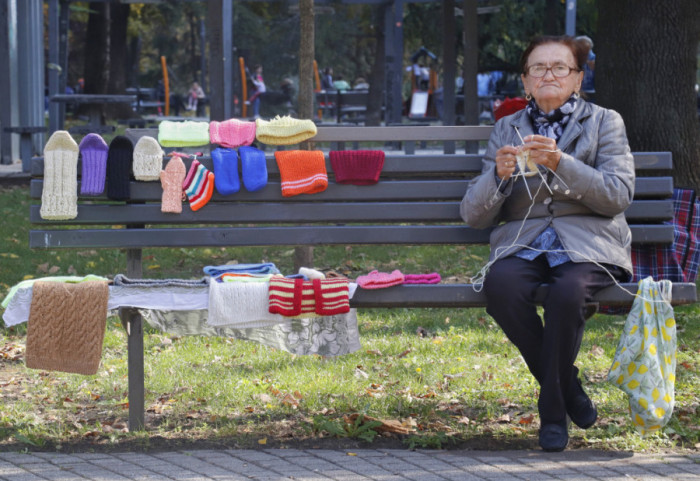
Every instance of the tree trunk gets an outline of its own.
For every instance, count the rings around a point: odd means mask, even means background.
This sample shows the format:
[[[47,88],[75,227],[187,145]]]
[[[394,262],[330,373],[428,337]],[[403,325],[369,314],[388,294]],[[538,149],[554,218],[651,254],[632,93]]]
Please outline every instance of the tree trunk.
[[[109,52],[109,69],[108,92],[112,94],[124,94],[127,86],[127,76],[130,69],[128,62],[128,54],[127,31],[130,8],[130,4],[124,4],[110,3]],[[133,111],[131,106],[127,104],[114,104],[106,106],[107,115],[111,118],[129,118],[134,116]]]
[[[366,120],[366,126],[377,126],[381,125],[382,115],[382,108],[384,97],[384,90],[383,88],[385,80],[384,74],[385,70],[385,36],[384,29],[386,8],[379,6],[371,6],[374,8],[375,50],[374,60],[369,80],[370,88],[369,87]]]
[[[297,109],[299,119],[312,119],[314,107],[313,68],[313,63],[315,56],[314,43],[315,39],[314,20],[314,0],[299,0],[300,24],[299,69],[299,88]],[[294,259],[295,271],[304,266],[313,267],[313,246],[300,246],[295,249]],[[309,142],[303,142],[300,148],[305,149],[309,148]]]
[[[624,119],[632,151],[671,151],[674,157],[674,186],[700,189],[700,170],[697,165],[700,154],[700,127],[697,116],[697,99],[694,91],[697,49],[700,38],[700,10],[696,0],[670,0],[663,2],[651,0],[600,0],[598,4],[599,25],[596,46],[595,85],[597,102],[601,105],[618,111]]]
[[[106,94],[107,84],[109,47],[108,39],[109,25],[109,4],[101,2],[92,2],[88,5],[90,11],[86,33],[85,60],[84,71],[85,93],[96,94]]]

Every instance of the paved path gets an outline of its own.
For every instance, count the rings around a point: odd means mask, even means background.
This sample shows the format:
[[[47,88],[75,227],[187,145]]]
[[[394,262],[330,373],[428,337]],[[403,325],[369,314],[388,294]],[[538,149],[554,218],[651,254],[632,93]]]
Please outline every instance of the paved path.
[[[268,449],[264,450],[199,450],[153,453],[84,453],[76,454],[0,452],[0,480],[14,481],[69,480],[120,481],[139,480],[185,480],[189,481],[238,480],[361,481],[365,480],[388,481],[429,481],[448,480],[463,481],[490,480],[494,481],[513,480],[618,480],[623,481],[700,480],[700,455],[652,454],[648,455],[619,452],[573,450],[562,453],[546,453],[539,451],[483,451],[325,450]]]

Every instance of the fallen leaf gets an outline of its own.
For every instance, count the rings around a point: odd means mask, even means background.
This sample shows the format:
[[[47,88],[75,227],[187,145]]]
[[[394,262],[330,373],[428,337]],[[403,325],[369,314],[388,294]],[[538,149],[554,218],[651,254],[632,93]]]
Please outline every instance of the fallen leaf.
[[[397,358],[402,358],[406,356],[407,355],[413,351],[409,348],[410,349],[407,349],[398,355]]]
[[[60,267],[58,266],[52,266],[48,271],[49,274],[54,274],[59,271],[60,271]]]
[[[262,445],[266,445],[267,443],[267,438],[262,438],[258,440],[258,444]]]
[[[520,418],[518,422],[519,424],[528,425],[532,423],[534,419],[534,414],[530,414],[529,416],[525,416]]]

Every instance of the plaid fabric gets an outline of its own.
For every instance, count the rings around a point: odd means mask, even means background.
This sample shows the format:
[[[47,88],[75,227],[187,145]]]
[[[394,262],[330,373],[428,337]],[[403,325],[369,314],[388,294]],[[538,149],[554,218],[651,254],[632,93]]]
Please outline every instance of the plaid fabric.
[[[690,189],[674,189],[673,197],[674,215],[673,221],[667,223],[674,225],[674,242],[670,245],[632,247],[632,260],[634,272],[632,282],[638,282],[650,275],[655,281],[666,279],[675,282],[696,282],[700,260],[700,250],[698,244],[700,237],[700,201],[696,197],[696,193]],[[602,306],[600,312],[608,314],[625,314],[629,312],[629,308],[623,308]]]

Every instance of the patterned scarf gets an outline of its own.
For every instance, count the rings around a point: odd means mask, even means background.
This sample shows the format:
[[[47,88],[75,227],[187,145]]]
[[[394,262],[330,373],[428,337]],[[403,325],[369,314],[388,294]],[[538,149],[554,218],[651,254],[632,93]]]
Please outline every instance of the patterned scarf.
[[[571,114],[575,109],[578,96],[572,94],[570,98],[560,107],[548,113],[543,112],[536,103],[534,99],[530,100],[526,108],[526,110],[538,134],[558,141],[569,119]]]

